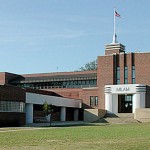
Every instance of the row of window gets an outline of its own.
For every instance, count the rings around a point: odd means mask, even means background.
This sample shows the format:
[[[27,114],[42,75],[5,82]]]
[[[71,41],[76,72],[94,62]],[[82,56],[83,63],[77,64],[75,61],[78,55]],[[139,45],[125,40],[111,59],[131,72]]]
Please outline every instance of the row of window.
[[[90,96],[90,106],[98,106],[98,96]]]
[[[128,68],[129,67],[125,66],[124,71],[124,84],[128,84]]]
[[[95,87],[97,84],[97,80],[95,79],[90,79],[92,80],[87,80],[77,81],[79,80],[73,81],[57,81],[42,83],[28,83],[18,84],[19,87],[29,88],[38,89],[42,89],[57,88],[78,88],[91,87]]]
[[[136,83],[135,76],[135,66],[132,66],[132,83],[135,84]]]
[[[0,101],[0,112],[25,112],[25,103],[21,102],[7,101]]]
[[[128,68],[126,65],[124,68],[124,84],[128,84]],[[116,84],[120,84],[120,67],[117,67],[116,70]],[[132,84],[135,84],[136,83],[135,78],[135,66],[132,66]]]

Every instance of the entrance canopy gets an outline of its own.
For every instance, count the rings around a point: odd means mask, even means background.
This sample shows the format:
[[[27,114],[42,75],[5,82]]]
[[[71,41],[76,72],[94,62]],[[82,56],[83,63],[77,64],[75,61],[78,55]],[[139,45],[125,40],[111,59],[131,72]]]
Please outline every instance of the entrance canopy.
[[[145,101],[146,85],[140,84],[125,84],[121,85],[106,85],[105,88],[105,109],[106,109],[108,113],[115,113],[124,112],[120,109],[123,108],[124,108],[123,105],[126,107],[126,106],[130,105],[131,110],[132,108],[131,112],[134,113],[136,108],[145,108]],[[129,95],[131,96],[130,101],[131,101],[130,103],[125,101],[125,98],[124,98],[119,95],[125,95],[125,96]],[[120,99],[123,98],[123,100]],[[121,102],[123,103],[120,103]]]

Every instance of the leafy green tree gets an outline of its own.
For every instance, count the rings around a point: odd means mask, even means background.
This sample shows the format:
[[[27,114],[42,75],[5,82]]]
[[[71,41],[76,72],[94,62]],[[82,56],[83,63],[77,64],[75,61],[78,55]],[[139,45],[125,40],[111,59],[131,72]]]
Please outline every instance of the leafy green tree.
[[[90,62],[89,62],[84,65],[83,67],[79,68],[79,71],[84,71],[97,70],[97,60],[95,60]]]
[[[50,116],[50,125],[51,127],[52,119],[52,113],[54,112],[55,106],[51,104],[48,104],[45,100],[45,103],[43,105],[43,110],[46,116]]]

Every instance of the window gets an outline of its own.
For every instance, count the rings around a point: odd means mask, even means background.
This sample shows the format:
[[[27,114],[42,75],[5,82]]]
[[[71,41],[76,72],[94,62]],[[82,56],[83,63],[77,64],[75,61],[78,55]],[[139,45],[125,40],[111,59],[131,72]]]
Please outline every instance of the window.
[[[129,67],[125,66],[124,71],[124,84],[128,84],[128,68]]]
[[[95,96],[95,106],[98,106],[98,96]]]
[[[94,96],[90,96],[90,106],[94,106]]]
[[[82,81],[82,85],[85,85],[85,81],[83,79]]]
[[[89,85],[90,83],[88,79],[86,82],[86,85]]]
[[[24,83],[14,84],[20,87],[29,88],[36,89],[40,89],[55,88],[73,88],[94,87],[97,85],[97,79],[91,79],[91,77],[88,78],[86,77],[82,78],[80,79],[82,80],[78,80],[77,78],[66,80],[60,81],[63,79],[57,80],[59,79],[53,79],[53,81],[49,82],[45,82],[44,84],[44,81],[42,81],[38,83],[39,82],[35,83]],[[75,79],[77,80],[74,80]]]
[[[74,85],[78,85],[78,81],[74,81]]]
[[[97,80],[93,80],[94,85],[97,85]]]
[[[116,84],[120,84],[120,67],[117,67],[116,78]]]
[[[24,112],[25,110],[25,104],[22,102],[7,101],[0,101],[0,112]]]
[[[81,85],[81,81],[78,81],[78,84]]]
[[[132,84],[135,84],[136,83],[135,76],[135,66],[132,66]]]
[[[132,95],[125,95],[125,101],[132,101]]]
[[[90,106],[98,106],[98,96],[90,96]]]

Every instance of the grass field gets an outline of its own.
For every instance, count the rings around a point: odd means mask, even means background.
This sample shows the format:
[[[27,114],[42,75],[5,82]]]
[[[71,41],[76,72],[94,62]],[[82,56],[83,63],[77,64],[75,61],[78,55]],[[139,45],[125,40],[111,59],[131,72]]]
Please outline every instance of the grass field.
[[[62,150],[90,150],[88,149],[97,150],[150,150],[150,123],[144,123],[142,124],[123,124],[109,125],[95,124],[86,126],[66,127],[50,127],[37,129],[33,128],[8,128],[6,129],[0,128],[0,150],[37,150],[48,150],[46,149],[55,150],[55,149]]]

